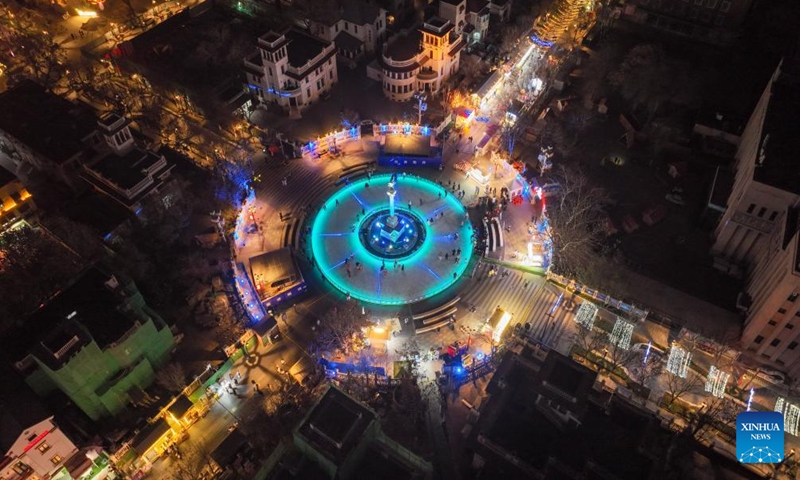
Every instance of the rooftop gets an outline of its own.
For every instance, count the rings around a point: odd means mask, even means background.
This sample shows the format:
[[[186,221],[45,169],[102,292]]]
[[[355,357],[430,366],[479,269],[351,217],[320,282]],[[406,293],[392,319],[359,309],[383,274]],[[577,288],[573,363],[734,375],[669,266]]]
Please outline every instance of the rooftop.
[[[72,337],[70,322],[76,322],[85,327],[101,349],[117,341],[134,326],[135,320],[121,313],[118,309],[123,300],[104,284],[112,277],[92,267],[70,286],[66,288],[31,317],[28,323],[34,326],[39,334],[39,342],[51,352],[57,351],[64,346],[59,337],[61,333],[69,331],[69,336]]]
[[[297,268],[293,259],[289,247],[265,253],[250,259],[250,264],[251,272],[255,284],[259,286],[259,294],[263,300],[278,294],[302,281],[302,276],[300,272]]]
[[[336,46],[341,49],[347,51],[356,51],[361,48],[364,42],[355,37],[346,31],[341,31],[334,39]]]
[[[467,5],[467,11],[475,13],[481,13],[481,11],[488,8],[489,2],[486,0],[468,0]]]
[[[292,28],[284,34],[289,43],[287,47],[288,63],[293,67],[298,69],[303,67],[310,61],[319,55],[323,53],[324,49],[331,43],[318,39],[299,30]]]
[[[786,58],[780,68],[780,75],[771,86],[771,94],[762,130],[761,155],[756,160],[756,167],[754,173],[754,180],[795,194],[800,194],[800,171],[796,156],[800,148],[800,114],[800,59]]]
[[[400,154],[408,156],[427,157],[431,155],[431,136],[408,134],[387,134],[385,137],[385,144],[382,149],[382,155]]]
[[[149,175],[147,171],[160,161],[162,157],[152,152],[137,147],[130,150],[125,155],[121,157],[113,153],[108,153],[88,168],[119,187],[124,190],[132,189],[148,177]]]
[[[420,30],[414,30],[398,37],[387,46],[384,56],[396,61],[412,60],[420,52],[421,34]]]
[[[33,393],[26,389],[26,390],[12,392],[6,391],[0,397],[0,463],[5,454],[23,432],[36,424],[52,416]],[[26,408],[17,408],[23,404]]]
[[[95,131],[96,120],[88,109],[71,103],[54,94],[45,91],[43,87],[29,80],[25,80],[12,89],[0,94],[0,130],[6,132],[41,155],[57,163],[62,163],[80,153],[84,148],[82,140]]]
[[[325,12],[326,14],[325,18],[320,18],[319,21],[327,25],[331,26],[341,20],[358,25],[374,24],[379,16],[381,9],[379,6],[360,0],[338,0],[334,6],[329,10]]]
[[[373,411],[336,388],[331,386],[311,411],[298,429],[298,434],[305,438],[318,451],[337,464],[341,463],[359,443],[370,424],[376,419],[376,415]]]
[[[453,30],[454,26],[447,20],[436,16],[429,18],[425,21],[421,30],[434,35],[442,36]]]

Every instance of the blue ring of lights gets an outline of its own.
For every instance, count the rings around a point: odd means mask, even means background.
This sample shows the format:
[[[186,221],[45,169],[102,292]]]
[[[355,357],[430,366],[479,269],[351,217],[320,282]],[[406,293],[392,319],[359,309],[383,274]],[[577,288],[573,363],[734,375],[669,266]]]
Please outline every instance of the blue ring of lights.
[[[351,182],[340,188],[325,200],[312,222],[310,243],[312,259],[324,281],[342,293],[363,302],[384,305],[408,305],[440,294],[457,282],[466,270],[473,252],[473,228],[467,217],[466,209],[452,193],[436,183],[414,175],[400,176],[395,185],[397,192],[395,211],[402,219],[411,220],[419,231],[417,245],[396,257],[387,257],[383,252],[371,250],[362,240],[361,229],[371,226],[370,221],[388,214],[387,185],[391,178],[391,174],[380,174]],[[452,250],[460,250],[457,260],[452,256]]]

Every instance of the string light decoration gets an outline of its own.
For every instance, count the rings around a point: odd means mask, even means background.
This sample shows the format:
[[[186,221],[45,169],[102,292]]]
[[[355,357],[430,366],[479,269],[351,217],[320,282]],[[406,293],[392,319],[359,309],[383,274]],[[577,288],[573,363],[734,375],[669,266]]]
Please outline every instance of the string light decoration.
[[[751,388],[749,392],[748,400],[747,402],[746,411],[751,411],[752,401],[753,403],[754,393],[755,393],[754,388]]]
[[[800,407],[793,404],[789,404],[785,414],[784,415],[784,431],[793,435],[796,436],[798,435],[798,427],[800,423]]]
[[[575,322],[589,330],[593,329],[594,322],[598,311],[598,307],[589,301],[584,301],[580,306],[574,318]]]
[[[724,396],[727,383],[730,378],[730,374],[718,369],[714,366],[711,366],[707,378],[705,385],[705,391],[710,393],[716,397],[721,398]]]
[[[785,405],[785,399],[782,397],[778,397],[774,409],[775,412],[783,413]]]
[[[796,405],[789,403],[782,397],[778,397],[774,409],[775,412],[783,413],[784,417],[784,431],[798,437],[798,430],[800,426],[800,408]]]
[[[688,370],[691,359],[691,353],[677,345],[672,345],[667,363],[667,371],[681,378],[686,378],[688,374]]]
[[[610,343],[624,350],[628,350],[630,346],[634,325],[618,317],[615,324],[609,338]]]
[[[590,4],[590,0],[556,0],[551,9],[546,13],[539,17],[535,23],[532,39],[537,44],[548,47],[554,44],[573,24],[577,23],[581,13],[586,12]]]

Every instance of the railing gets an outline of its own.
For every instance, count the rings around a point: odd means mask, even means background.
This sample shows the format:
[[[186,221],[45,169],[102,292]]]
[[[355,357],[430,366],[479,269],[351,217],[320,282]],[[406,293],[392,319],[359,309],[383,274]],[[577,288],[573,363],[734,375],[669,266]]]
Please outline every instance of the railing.
[[[547,271],[546,276],[547,280],[560,284],[566,288],[575,290],[577,293],[591,298],[602,303],[613,307],[632,316],[644,320],[648,315],[650,310],[643,310],[597,291],[591,289],[566,277]]]

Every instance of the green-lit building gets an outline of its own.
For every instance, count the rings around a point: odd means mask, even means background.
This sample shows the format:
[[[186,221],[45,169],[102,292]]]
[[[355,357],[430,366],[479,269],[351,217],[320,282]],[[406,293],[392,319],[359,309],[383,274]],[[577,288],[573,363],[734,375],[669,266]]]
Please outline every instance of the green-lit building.
[[[155,378],[154,369],[166,362],[174,345],[174,337],[164,320],[148,306],[132,280],[116,275],[109,275],[96,268],[91,268],[26,320],[25,332],[20,332],[16,366],[34,391],[43,396],[57,390],[62,391],[85,413],[94,420],[117,414],[129,403],[131,390],[147,388]]]

